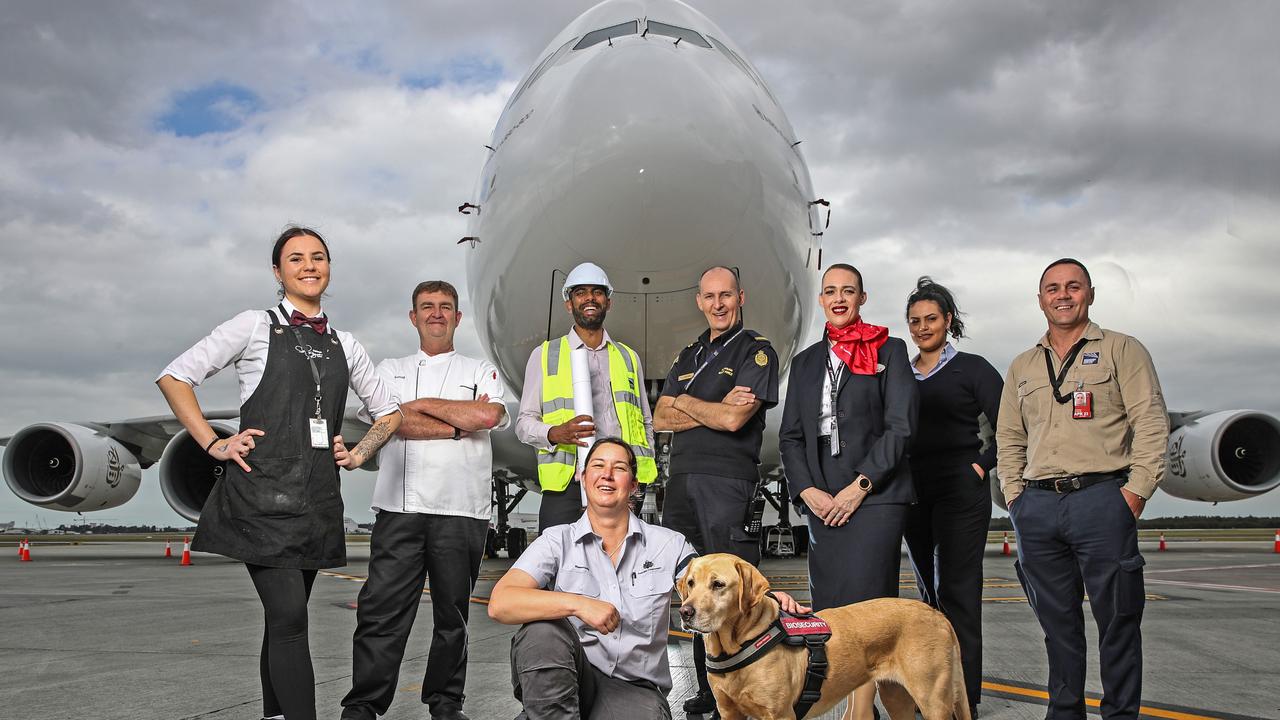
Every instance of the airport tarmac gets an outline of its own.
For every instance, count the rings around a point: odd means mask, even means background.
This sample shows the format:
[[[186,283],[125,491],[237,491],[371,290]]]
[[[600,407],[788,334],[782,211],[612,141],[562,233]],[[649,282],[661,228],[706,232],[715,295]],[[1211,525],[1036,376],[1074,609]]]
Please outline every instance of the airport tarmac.
[[[262,623],[261,610],[243,566],[219,557],[195,553],[193,567],[180,567],[177,556],[163,559],[163,542],[34,545],[31,563],[19,563],[13,546],[0,546],[0,615],[0,716],[28,720],[256,719],[262,716],[257,668]],[[1159,553],[1155,543],[1144,543],[1148,600],[1144,623],[1144,718],[1280,718],[1280,632],[1280,559],[1269,542],[1180,542]],[[1041,633],[1016,581],[1011,560],[990,544],[984,568],[984,691],[980,712],[983,720],[1042,718],[1046,665]],[[352,543],[348,567],[317,577],[311,602],[311,643],[320,718],[336,718],[349,684],[355,600],[367,566],[368,545]],[[485,561],[471,614],[467,711],[474,720],[510,720],[520,709],[511,696],[507,648],[513,629],[488,619],[483,600],[511,561]],[[430,634],[430,596],[426,592],[401,673],[399,691],[387,719],[424,720],[429,714],[418,698]],[[677,720],[684,718],[678,707],[693,687],[690,644],[674,636],[669,647],[675,687],[670,695]],[[804,559],[766,560],[763,568],[778,588],[807,597]],[[1091,635],[1089,688],[1097,714],[1097,659]],[[914,583],[903,573],[903,597],[915,597]]]

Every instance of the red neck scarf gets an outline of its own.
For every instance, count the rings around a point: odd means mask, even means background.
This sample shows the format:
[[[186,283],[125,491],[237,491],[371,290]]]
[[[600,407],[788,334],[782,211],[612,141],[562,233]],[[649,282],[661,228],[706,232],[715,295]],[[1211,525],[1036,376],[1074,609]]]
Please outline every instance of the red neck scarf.
[[[828,321],[825,331],[827,339],[833,343],[832,350],[844,363],[851,373],[861,375],[875,375],[879,349],[888,341],[888,327],[877,326],[866,323],[860,318],[842,328],[835,328]]]

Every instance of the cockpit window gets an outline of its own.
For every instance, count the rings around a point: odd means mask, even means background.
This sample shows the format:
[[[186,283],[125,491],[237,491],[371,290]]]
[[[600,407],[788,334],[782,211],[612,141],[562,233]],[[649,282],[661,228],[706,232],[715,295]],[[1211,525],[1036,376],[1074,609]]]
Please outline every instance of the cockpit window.
[[[509,105],[512,103],[540,78],[569,48],[573,44],[574,40],[570,40],[554,52],[546,57],[529,75],[525,81],[517,90],[513,95]]]
[[[580,50],[620,36],[631,35],[638,33],[638,19],[622,23],[587,33],[572,49]]]
[[[720,41],[714,38],[710,38],[717,49],[736,65],[754,81],[759,83],[759,80],[744,60]]]
[[[711,45],[700,34],[693,30],[650,20],[648,20],[646,25],[649,33],[651,34],[676,38],[697,46],[710,49]]]

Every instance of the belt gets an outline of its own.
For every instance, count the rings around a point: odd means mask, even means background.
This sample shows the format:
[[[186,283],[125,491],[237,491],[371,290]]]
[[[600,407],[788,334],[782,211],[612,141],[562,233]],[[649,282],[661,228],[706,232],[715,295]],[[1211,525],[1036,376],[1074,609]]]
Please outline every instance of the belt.
[[[1124,475],[1117,473],[1088,473],[1075,476],[1027,481],[1025,487],[1052,491],[1058,493],[1066,493],[1086,488],[1099,483],[1123,479]]]

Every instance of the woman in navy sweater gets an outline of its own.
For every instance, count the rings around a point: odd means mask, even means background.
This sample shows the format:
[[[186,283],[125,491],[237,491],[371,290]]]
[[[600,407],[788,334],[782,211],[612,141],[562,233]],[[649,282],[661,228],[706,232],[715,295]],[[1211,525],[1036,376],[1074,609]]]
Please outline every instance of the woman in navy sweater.
[[[907,303],[907,325],[919,352],[912,363],[919,390],[919,422],[910,447],[911,472],[919,502],[909,508],[904,535],[922,599],[948,616],[958,637],[969,703],[976,713],[981,687],[981,604],[983,556],[991,513],[991,500],[986,475],[996,464],[994,433],[1002,388],[1002,376],[982,356],[956,351],[947,337],[964,338],[964,327],[952,293],[926,276],[920,278]]]

